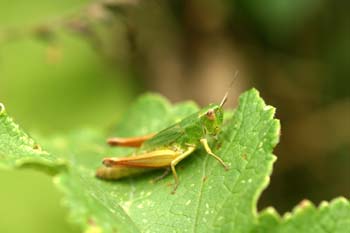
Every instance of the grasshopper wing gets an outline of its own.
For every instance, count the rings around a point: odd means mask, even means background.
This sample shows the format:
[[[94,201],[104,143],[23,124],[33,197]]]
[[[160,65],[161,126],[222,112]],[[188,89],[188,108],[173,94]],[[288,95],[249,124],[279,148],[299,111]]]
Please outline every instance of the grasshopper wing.
[[[181,124],[175,124],[163,130],[158,133],[153,137],[148,140],[142,145],[141,150],[146,151],[153,150],[151,149],[158,148],[163,148],[167,146],[175,143],[179,138],[185,134],[185,133],[184,129],[179,125]]]

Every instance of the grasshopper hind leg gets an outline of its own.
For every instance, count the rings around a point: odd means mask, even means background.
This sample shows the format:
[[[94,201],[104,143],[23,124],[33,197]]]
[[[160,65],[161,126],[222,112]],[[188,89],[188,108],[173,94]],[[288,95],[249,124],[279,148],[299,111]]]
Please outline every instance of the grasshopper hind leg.
[[[191,146],[187,148],[187,150],[172,161],[170,166],[174,177],[175,182],[173,190],[173,191],[170,193],[175,194],[177,188],[179,184],[179,181],[177,173],[175,167],[177,164],[189,155],[195,150],[195,147],[193,146]]]
[[[135,137],[131,137],[125,138],[119,137],[109,138],[107,141],[107,142],[110,146],[129,147],[139,147],[146,141],[152,138],[156,134],[152,133],[151,134]]]
[[[152,183],[156,183],[164,178],[169,174],[171,169],[169,167],[167,168],[166,168],[164,172],[159,176],[158,176],[151,180]]]

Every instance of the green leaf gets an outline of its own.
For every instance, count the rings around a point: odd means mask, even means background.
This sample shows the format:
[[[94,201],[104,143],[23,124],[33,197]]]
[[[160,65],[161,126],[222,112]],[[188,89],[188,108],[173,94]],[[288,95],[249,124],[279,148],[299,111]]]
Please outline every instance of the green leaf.
[[[65,162],[60,158],[58,156],[54,156],[45,151],[41,149],[41,146],[37,143],[22,130],[19,127],[7,114],[4,106],[0,102],[0,168],[4,168],[6,169],[20,167],[26,167],[37,168],[45,171],[49,173],[54,174],[61,170],[64,166]]]
[[[35,143],[15,125],[4,111],[0,116],[0,139],[1,163],[9,167],[17,167],[12,164],[29,160],[31,164],[50,165],[50,167],[62,167],[62,161],[66,161],[67,169],[60,169],[60,174],[55,176],[54,181],[65,194],[65,203],[71,210],[71,219],[79,224],[88,232],[238,232],[292,232],[295,228],[303,232],[314,232],[318,225],[333,225],[331,232],[341,232],[345,229],[350,229],[349,220],[338,220],[350,218],[348,200],[340,199],[325,207],[323,203],[319,210],[312,206],[295,211],[287,217],[282,218],[271,208],[258,215],[256,208],[257,200],[263,189],[267,186],[275,157],[271,152],[279,140],[280,126],[279,121],[273,118],[275,109],[265,104],[254,88],[240,96],[238,108],[227,118],[217,143],[212,145],[214,153],[218,154],[231,168],[226,172],[219,163],[200,149],[177,166],[180,181],[180,185],[175,195],[171,195],[173,179],[171,175],[155,184],[151,183],[151,179],[161,174],[161,171],[150,172],[140,176],[112,182],[95,179],[95,170],[100,166],[102,158],[109,156],[125,156],[134,150],[129,148],[110,148],[105,144],[106,134],[102,131],[84,129],[65,135],[39,140],[46,152],[33,149]],[[198,110],[197,106],[191,102],[172,106],[160,96],[149,94],[137,100],[109,135],[134,136],[158,131]]]
[[[315,232],[320,233],[345,233],[349,232],[350,226],[350,205],[347,199],[341,197],[334,200],[330,203],[324,202],[321,203],[318,209],[310,202],[306,200],[302,201],[297,207],[295,207],[292,213],[286,213],[282,219],[272,207],[268,208],[261,213],[259,217],[259,223],[253,233],[262,233],[266,232],[273,233],[295,233],[293,232],[311,233]]]

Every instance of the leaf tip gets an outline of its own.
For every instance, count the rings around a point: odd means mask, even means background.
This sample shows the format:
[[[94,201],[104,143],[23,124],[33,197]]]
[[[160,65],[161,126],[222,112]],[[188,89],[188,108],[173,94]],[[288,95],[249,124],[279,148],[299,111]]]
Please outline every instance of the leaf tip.
[[[253,89],[252,87],[250,91],[255,95],[256,95],[260,97],[260,93],[257,89],[253,87]]]
[[[0,115],[4,113],[5,112],[5,108],[4,103],[3,105],[0,101]]]
[[[340,196],[341,197],[338,197],[334,199],[329,202],[326,201],[322,201],[319,208],[321,208],[319,209],[325,208],[329,206],[334,206],[341,205],[350,207],[350,203],[348,199],[344,197]]]
[[[309,207],[313,205],[308,199],[306,199],[302,200],[298,205],[297,208],[304,209]]]
[[[266,221],[270,223],[272,222],[279,223],[281,221],[281,217],[280,215],[275,208],[271,207],[267,207],[267,208],[261,211],[258,215],[258,220],[261,222],[266,222]]]

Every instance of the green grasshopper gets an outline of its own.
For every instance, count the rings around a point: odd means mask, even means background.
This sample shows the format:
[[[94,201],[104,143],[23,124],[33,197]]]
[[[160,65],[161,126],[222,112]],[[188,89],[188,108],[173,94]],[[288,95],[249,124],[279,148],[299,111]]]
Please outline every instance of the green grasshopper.
[[[103,167],[97,170],[96,177],[104,179],[119,179],[143,172],[147,169],[167,168],[164,174],[156,179],[157,180],[166,176],[170,171],[169,166],[174,176],[175,184],[172,193],[174,194],[179,184],[179,179],[175,168],[177,164],[188,156],[202,145],[208,154],[215,158],[219,162],[220,162],[227,171],[228,167],[221,158],[213,153],[208,143],[208,137],[215,137],[220,131],[223,121],[223,106],[227,100],[228,92],[227,92],[220,104],[212,104],[191,115],[163,130],[156,134],[151,134],[139,137],[127,138],[112,138],[108,140],[108,143],[113,146],[140,147],[136,155],[127,157],[108,157],[103,159]]]

